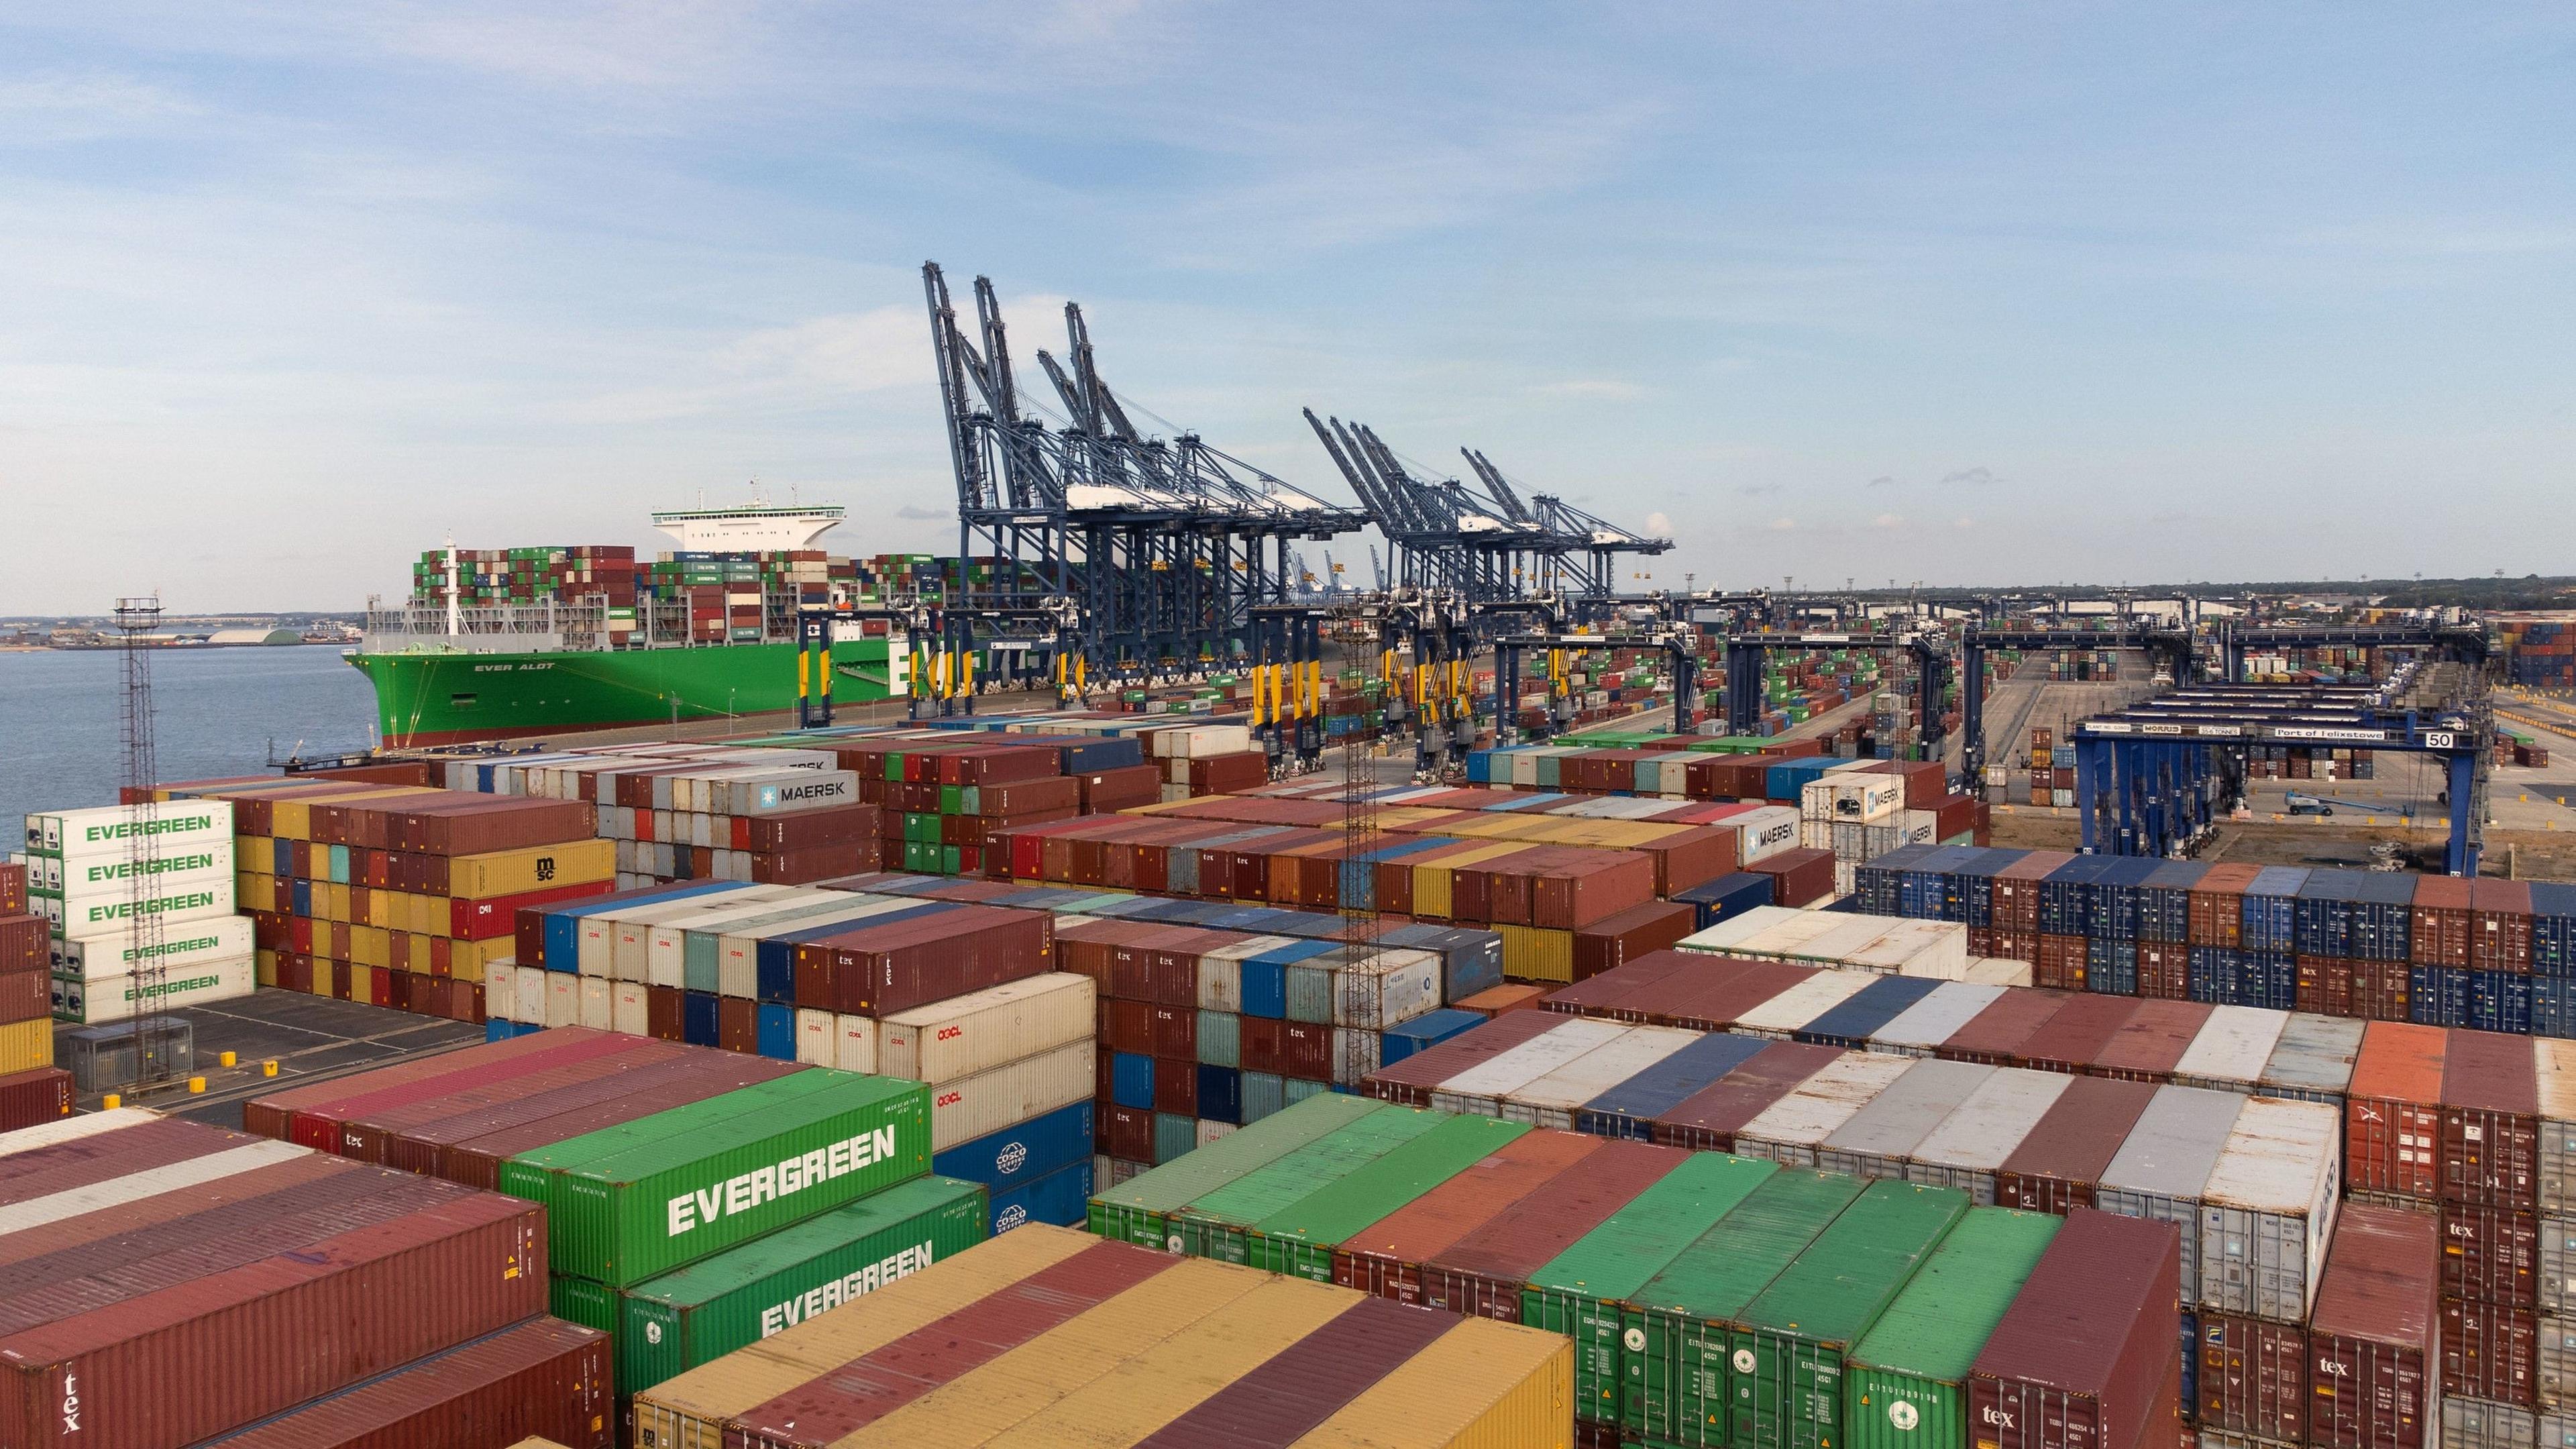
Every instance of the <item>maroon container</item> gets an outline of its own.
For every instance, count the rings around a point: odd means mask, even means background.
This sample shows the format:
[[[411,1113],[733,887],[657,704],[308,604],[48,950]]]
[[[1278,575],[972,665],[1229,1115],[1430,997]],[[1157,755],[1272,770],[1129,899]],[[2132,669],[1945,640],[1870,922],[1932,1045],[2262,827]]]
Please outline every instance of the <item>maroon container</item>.
[[[2305,1327],[2203,1310],[2198,1321],[2197,1414],[2201,1428],[2250,1435],[2286,1444],[2304,1444],[2312,1356]]]
[[[1105,1000],[1098,1003],[1101,1040],[1111,1051],[1150,1055],[1153,1048],[1155,1007],[1143,1001]]]
[[[1801,848],[1779,852],[1743,866],[1746,872],[1771,876],[1774,880],[1773,899],[1775,904],[1791,907],[1803,906],[1832,895],[1834,888],[1834,855],[1828,850]]]
[[[2531,1408],[2536,1406],[2538,1329],[2535,1315],[2531,1311],[2445,1296],[2441,1301],[2440,1357],[2442,1393],[2484,1398]]]
[[[1280,1072],[1286,1076],[1323,1082],[1333,1080],[1334,1056],[1332,1046],[1332,1027],[1324,1024],[1286,1021],[1280,1027]]]
[[[2036,937],[2037,953],[2034,962],[2033,980],[2035,985],[2045,989],[2080,992],[2085,989],[2088,967],[2088,939],[2081,936],[2057,934],[2042,934]]]
[[[1150,1051],[1153,1056],[1195,1063],[1197,1055],[1196,1030],[1198,1012],[1194,1007],[1153,1006],[1146,1009],[1150,1012]]]
[[[0,1440],[15,1446],[80,1446],[84,1449],[157,1449],[217,1435],[543,1312],[547,1293],[543,1209],[534,1203],[402,1178],[434,1196],[416,1210],[350,1229],[286,1254],[270,1251],[242,1264],[207,1273],[202,1262],[135,1261],[127,1266],[128,1296],[56,1317],[38,1295],[20,1295],[0,1317]],[[156,1269],[169,1276],[166,1284],[144,1276]]]
[[[2084,1074],[2094,1066],[2109,1041],[2142,1009],[2152,1004],[2127,997],[2084,994],[2068,997],[2061,1008],[2030,1034],[2022,1049],[2020,1065],[2034,1069]]]
[[[2037,934],[2040,884],[2047,876],[2075,859],[2071,853],[2058,851],[2032,851],[1996,874],[1990,893],[1990,923],[1998,933],[2033,935]]]
[[[1197,1075],[1195,1059],[1159,1057],[1153,1063],[1154,1074],[1153,1103],[1154,1111],[1193,1118],[1197,1116]]]
[[[1573,933],[1572,970],[1576,981],[1588,979],[1650,953],[1662,951],[1693,932],[1696,910],[1686,903],[1652,902],[1618,913]]]
[[[1765,1047],[1723,1077],[1654,1118],[1651,1129],[1655,1143],[1684,1149],[1732,1151],[1736,1132],[1764,1110],[1846,1053],[1839,1049],[1810,1043],[1778,1042]]]
[[[2235,948],[2241,943],[2242,893],[2253,881],[2261,868],[2250,865],[2223,863],[2211,866],[2190,889],[2188,905],[2188,943],[2195,945]]]
[[[2540,1231],[2535,1216],[2503,1209],[2444,1203],[2438,1212],[2442,1233],[2441,1290],[2444,1295],[2518,1309],[2536,1309]]]
[[[881,926],[860,928],[796,947],[799,966],[811,957],[828,957],[832,966],[836,998],[832,1009],[851,1014],[879,1016],[1044,973],[1053,959],[1051,915],[980,905],[963,905]]]
[[[71,1074],[65,1069],[45,1067],[0,1076],[0,1132],[11,1131],[40,1124],[70,1114],[73,1102]]]
[[[1934,1048],[1935,1054],[1944,1059],[1998,1066],[2017,1064],[2030,1037],[2073,998],[2064,992],[2038,989],[2008,990]]]
[[[2179,1357],[2179,1239],[2174,1225],[2078,1209],[2055,1237],[1975,1361],[1969,1376],[1970,1437],[1999,1449],[2111,1449],[2144,1443],[2160,1409],[2170,1418]]]
[[[1153,1114],[1148,1110],[1112,1105],[1099,1112],[1102,1145],[1107,1155],[1121,1160],[1151,1164],[1154,1159],[1154,1135]]]
[[[1421,1306],[1516,1323],[1520,1321],[1520,1294],[1529,1276],[1676,1168],[1687,1156],[1675,1149],[1631,1141],[1611,1141],[1584,1159],[1581,1172],[1562,1172],[1420,1266]]]
[[[420,1162],[394,1163],[389,1154],[390,1144],[420,1128],[482,1108],[524,1100],[671,1059],[689,1049],[643,1037],[617,1036],[598,1050],[533,1070],[496,1070],[492,1075],[463,1083],[442,1079],[405,1091],[403,1101],[352,1111],[340,1122],[335,1151],[354,1160],[424,1171]],[[539,1059],[530,1056],[503,1066],[525,1068]]]
[[[550,1317],[540,1317],[460,1347],[447,1350],[219,1441],[223,1449],[438,1449],[455,1444],[501,1444],[535,1436],[572,1449],[608,1449],[616,1437],[612,1342],[606,1334]]]
[[[2531,894],[2528,882],[2480,879],[2471,881],[2471,902],[2468,920],[2470,968],[2478,970],[2529,973],[2531,961]]]
[[[2322,1449],[2423,1449],[2439,1437],[2432,1391],[2439,1365],[2432,1361],[2440,1311],[2438,1287],[2439,1232],[2433,1215],[2356,1201],[2343,1204],[2310,1319],[2311,1390],[2308,1441]]]
[[[1645,855],[1655,864],[1655,896],[1666,899],[1680,892],[1736,870],[1739,855],[1738,828],[1720,824],[1694,827],[1636,849],[1636,853]]]
[[[2337,960],[2334,967],[2349,979],[2349,1013],[2365,1019],[2402,1022],[2411,1020],[2411,970],[2407,963],[2356,958]]]
[[[2079,1076],[2038,1121],[1999,1169],[1996,1205],[2062,1214],[2091,1206],[2098,1179],[2158,1089],[2153,1084]]]
[[[2418,877],[2410,911],[2410,955],[2414,963],[2467,968],[2470,963],[2469,942],[2473,884],[2465,877],[2427,875]]]
[[[2440,1138],[2437,1159],[2441,1197],[2446,1204],[2492,1206],[2526,1214],[2538,1211],[2539,1131],[2536,1068],[2531,1042],[2526,1037],[2455,1029],[2449,1033],[2443,1068]]]
[[[496,1184],[498,1163],[509,1156],[806,1069],[805,1065],[693,1046],[683,1053],[533,1096],[463,1110],[413,1126],[386,1144],[384,1164],[489,1190]]]
[[[162,1119],[9,1155],[6,1173],[0,1173],[0,1208],[106,1182],[134,1173],[185,1162],[250,1143],[246,1136],[175,1119]]]
[[[725,1052],[756,1053],[758,1049],[758,1005],[749,999],[723,997],[718,999],[718,1044]]]
[[[1817,969],[1783,962],[1760,961],[1744,963],[1738,969],[1723,973],[1712,971],[1693,972],[1659,985],[1656,991],[1666,993],[1657,1010],[1645,1019],[1652,1023],[1704,1030],[1731,1030],[1745,1015],[1817,973]]]
[[[2167,1000],[2184,1000],[2189,998],[2189,945],[2141,940],[2136,945],[2139,992],[2140,997]]]
[[[2178,1000],[2141,1000],[2127,1021],[2104,1043],[2090,1067],[2091,1074],[2126,1080],[2162,1083],[2170,1080],[2174,1068],[2206,1023],[2214,1007],[2209,1004]],[[2165,947],[2157,949],[2178,953],[2185,948]],[[2142,944],[2140,950],[2142,961],[2149,948]]]
[[[1368,1077],[1363,1089],[1371,1097],[1408,1106],[1428,1107],[1432,1088],[1474,1065],[1565,1024],[1565,1018],[1548,1010],[1507,1012],[1456,1037],[1383,1068]],[[1249,1017],[1241,1018],[1243,1070],[1277,1072],[1277,1065],[1255,1063],[1252,1042],[1257,1030],[1265,1027],[1273,1042],[1268,1062],[1276,1062],[1277,1020]]]
[[[326,1151],[336,1139],[338,1119],[347,1111],[392,1104],[396,1100],[375,1095],[453,1075],[461,1084],[490,1072],[514,1069],[506,1065],[524,1057],[562,1053],[574,1043],[588,1041],[599,1051],[615,1046],[615,1034],[578,1027],[561,1027],[413,1059],[351,1077],[276,1091],[243,1103],[244,1127],[249,1132]]]
[[[1544,1011],[1624,1020],[1633,1018],[1621,1005],[1631,997],[1643,995],[1654,984],[1676,975],[1696,973],[1705,962],[1707,969],[1723,973],[1744,964],[1728,958],[1705,957],[1677,951],[1660,951],[1643,954],[1599,974],[1553,990],[1542,1003]]]
[[[1242,1016],[1239,1022],[1239,1048],[1243,1071],[1287,1075],[1283,1033],[1285,1022],[1276,1018]],[[1413,1065],[1409,1058],[1403,1065]]]

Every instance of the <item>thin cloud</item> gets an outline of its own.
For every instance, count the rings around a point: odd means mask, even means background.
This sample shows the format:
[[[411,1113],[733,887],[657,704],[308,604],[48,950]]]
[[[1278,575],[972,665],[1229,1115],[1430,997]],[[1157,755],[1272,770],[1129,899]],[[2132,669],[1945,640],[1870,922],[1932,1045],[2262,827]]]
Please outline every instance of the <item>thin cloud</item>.
[[[1870,480],[1868,487],[1884,487],[1897,485],[1898,481],[1893,475],[1881,475]]]
[[[1776,532],[1786,532],[1794,530],[1797,526],[1796,520],[1788,517],[1779,517],[1771,521],[1769,528]]]
[[[1774,483],[1768,484],[1749,484],[1740,486],[1738,491],[1742,496],[1755,497],[1777,494],[1785,491],[1785,485]]]
[[[1644,521],[1644,527],[1647,534],[1654,537],[1672,537],[1675,532],[1673,521],[1668,515],[1660,511],[1648,513]]]
[[[2001,481],[1990,469],[1983,465],[1950,472],[1940,479],[1941,486],[1984,486]]]
[[[1882,529],[1892,529],[1902,527],[1906,521],[1903,516],[1892,513],[1883,513],[1873,518],[1873,526]]]
[[[938,520],[953,517],[951,513],[942,510],[922,507],[918,505],[904,505],[895,510],[894,516],[900,519],[913,520]]]

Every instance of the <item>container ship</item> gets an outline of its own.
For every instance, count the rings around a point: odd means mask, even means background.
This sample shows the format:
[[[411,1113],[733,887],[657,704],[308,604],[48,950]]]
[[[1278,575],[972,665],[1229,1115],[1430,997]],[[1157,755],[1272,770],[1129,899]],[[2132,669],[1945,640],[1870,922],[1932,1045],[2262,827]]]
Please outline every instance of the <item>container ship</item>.
[[[411,593],[399,607],[370,603],[363,642],[346,656],[375,686],[380,740],[388,746],[417,746],[762,715],[794,708],[799,610],[870,601],[917,561],[899,554],[867,563],[828,555],[816,542],[843,519],[841,507],[755,504],[653,513],[652,522],[679,545],[657,559],[639,562],[633,547],[601,545],[426,551],[414,564]],[[860,702],[891,697],[907,689],[908,644],[881,619],[835,621],[832,649],[835,699]]]

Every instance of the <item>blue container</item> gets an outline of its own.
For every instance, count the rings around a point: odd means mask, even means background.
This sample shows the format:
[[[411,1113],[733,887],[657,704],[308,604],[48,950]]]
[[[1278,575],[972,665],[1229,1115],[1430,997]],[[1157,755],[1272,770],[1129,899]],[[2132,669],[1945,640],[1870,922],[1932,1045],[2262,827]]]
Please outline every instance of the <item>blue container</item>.
[[[1487,1019],[1473,1012],[1444,1007],[1388,1028],[1381,1033],[1381,1066],[1391,1066],[1415,1054],[1484,1024]],[[1202,1116],[1215,1116],[1207,1111],[1202,1101]]]
[[[1247,1125],[1280,1111],[1287,1105],[1284,1089],[1284,1078],[1276,1074],[1246,1071],[1241,1074],[1242,1122]]]
[[[2529,1034],[2532,1029],[2533,1009],[2533,977],[2519,973],[2494,971],[2470,971],[2467,1025],[2474,1030],[2515,1034]]]
[[[1242,1073],[1236,1068],[1205,1064],[1196,1066],[1196,1107],[1198,1118],[1238,1125],[1242,1122]]]
[[[2048,934],[2092,936],[2091,912],[2095,897],[2091,887],[2114,857],[2078,856],[2055,869],[2039,883],[2039,931]]]
[[[1897,914],[1912,919],[1953,920],[1950,892],[1952,871],[1980,855],[1979,848],[1970,846],[1937,846],[1929,848],[1929,853],[1902,870],[1898,876]]]
[[[2287,953],[2296,952],[2296,899],[2309,873],[2305,868],[2269,867],[2260,870],[2245,891],[2240,904],[2241,947],[2249,951]]]
[[[2534,1034],[2562,1038],[2576,1038],[2576,977],[2532,977],[2532,1006],[2531,1029]]]
[[[1144,763],[1141,741],[1134,737],[1102,737],[1067,741],[1060,746],[1061,770],[1065,775],[1080,775],[1121,768],[1129,768]]]
[[[1853,894],[1859,898],[1861,911],[1872,914],[1899,915],[1902,896],[1902,878],[1905,872],[1943,847],[1931,844],[1918,843],[1901,846],[1855,868]]]
[[[2162,867],[2163,862],[2146,858],[2108,857],[2093,881],[2088,935],[2132,944],[2141,936],[2141,916],[2147,907],[2150,881]]]
[[[2199,1343],[2199,1326],[2197,1312],[2185,1311],[2180,1316],[2182,1402],[2197,1405],[2196,1388],[2201,1347]]]
[[[301,877],[290,881],[290,898],[293,915],[308,918],[312,917],[311,896],[312,882]]]
[[[1502,984],[1502,943],[1498,932],[1418,923],[1388,931],[1379,939],[1387,946],[1433,951],[1441,956],[1443,964],[1443,1001],[1454,1002]]]
[[[491,1018],[486,1021],[486,1039],[487,1043],[508,1039],[517,1034],[515,1028],[518,1024],[497,1018]]]
[[[1242,1015],[1279,1019],[1285,1018],[1285,969],[1289,964],[1323,954],[1335,947],[1329,941],[1305,940],[1267,950],[1243,959],[1240,968]]]
[[[1872,1034],[1942,984],[1933,978],[1889,976],[1874,981],[1793,1031],[1796,1040],[1851,1049],[1863,1047]]]
[[[2418,965],[2410,969],[2410,1019],[2419,1024],[2453,1027],[2469,1026],[2470,971],[2458,968]]]
[[[2204,863],[2192,861],[2163,861],[2150,873],[2140,893],[2136,929],[2140,940],[2170,943],[2188,942],[2190,893],[2210,868]]]
[[[2358,872],[2352,887],[2353,897],[2347,945],[2350,956],[2383,961],[2407,961],[2411,952],[2411,905],[2417,878],[2414,874],[2389,872]]]
[[[2091,993],[2136,996],[2138,988],[2137,943],[2133,940],[2114,940],[2097,937],[2087,941],[2085,990]]]
[[[756,1027],[756,1042],[759,1055],[776,1060],[793,1061],[796,1056],[796,1033],[795,1010],[789,1006],[763,1004],[757,1008]]]
[[[1154,1059],[1148,1055],[1121,1052],[1112,1054],[1112,1099],[1117,1105],[1135,1110],[1151,1110],[1154,1103]]]
[[[683,998],[683,1041],[688,1044],[713,1047],[721,1044],[719,997],[715,993],[699,992],[685,992]]]
[[[1676,893],[1672,900],[1692,905],[1695,912],[1695,930],[1702,930],[1757,907],[1772,904],[1775,879],[1772,875],[1750,872],[1732,872]]]
[[[2360,872],[2335,869],[2313,869],[2295,898],[2293,948],[2297,954],[2339,957],[2355,955],[2349,945]]]
[[[982,1183],[997,1192],[1038,1179],[1092,1155],[1095,1139],[1095,1103],[1087,1099],[950,1148],[933,1156],[932,1171],[940,1175]]]
[[[1715,1082],[1773,1043],[1762,1039],[1712,1032],[1599,1095],[1580,1108],[1574,1116],[1578,1130],[1618,1139],[1651,1140],[1653,1120]]]
[[[2533,882],[2530,887],[2532,902],[2532,972],[2540,976],[2576,976],[2576,885],[2551,882]]]
[[[589,915],[653,903],[667,902],[710,893],[718,887],[714,885],[673,886],[619,893],[545,910],[540,934],[542,962],[521,964],[543,964],[552,970],[576,971],[581,919]],[[298,914],[305,914],[299,905]]]
[[[1798,805],[1805,784],[1822,777],[1842,761],[1829,757],[1802,757],[1769,765],[1765,771],[1765,794],[1767,799]]]
[[[1031,1222],[1070,1227],[1080,1227],[1086,1220],[1088,1199],[1093,1187],[1093,1164],[1087,1159],[991,1197],[992,1232],[998,1234]]]
[[[2295,957],[2286,953],[2241,953],[2245,987],[2237,1003],[2284,1011],[2296,1010],[2297,974]]]
[[[2028,852],[2014,849],[1988,848],[1974,861],[1961,866],[1952,873],[1955,919],[1973,927],[1990,927],[1992,923],[1992,886],[1997,875],[2024,859]]]

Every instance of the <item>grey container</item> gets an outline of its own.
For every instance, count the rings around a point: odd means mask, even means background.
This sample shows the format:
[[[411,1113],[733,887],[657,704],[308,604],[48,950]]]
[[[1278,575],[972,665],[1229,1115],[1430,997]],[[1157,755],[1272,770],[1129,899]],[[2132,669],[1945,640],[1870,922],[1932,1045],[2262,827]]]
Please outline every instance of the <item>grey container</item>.
[[[2576,1041],[2534,1036],[2532,1041],[2538,1102],[2538,1211],[2545,1216],[2576,1212]]]
[[[2181,1281],[2187,1293],[2198,1294],[2202,1200],[2203,1190],[2248,1098],[2232,1092],[2180,1086],[2160,1087],[2101,1176],[2093,1201],[2096,1209],[2176,1225],[2180,1233]]]
[[[1239,1067],[1240,1017],[1237,1013],[1202,1009],[1197,1014],[1195,1043],[1199,1063],[1225,1067]]]
[[[2330,1238],[2340,1194],[2341,1113],[2320,1103],[2257,1096],[2246,1100],[2203,1190],[2198,1299],[2203,1308],[2295,1324],[2306,1322]]]
[[[1819,1145],[1816,1164],[1824,1170],[1874,1178],[1903,1178],[1906,1164],[1923,1139],[1953,1113],[1995,1071],[1994,1067],[1933,1059],[1917,1059],[1898,1080],[1863,1107]]]
[[[2264,1095],[2321,1102],[2342,1109],[2367,1022],[2357,1019],[2293,1012],[2255,1088]]]
[[[2537,1449],[2538,1419],[2531,1411],[2512,1405],[2487,1400],[2444,1395],[2440,1407],[2440,1449]]]
[[[2576,1316],[2576,1218],[2544,1217],[2537,1222],[2538,1261],[2537,1266],[2537,1310],[2542,1314]]]
[[[2537,1420],[2537,1449],[2576,1449],[2576,1417],[2552,1413],[2541,1413]]]
[[[2179,1085],[2243,1093],[2254,1092],[2280,1040],[2290,1014],[2268,1009],[2231,1005],[2216,1006],[2172,1069],[2172,1082]]]
[[[1930,1057],[1941,1043],[2003,995],[2005,987],[1953,980],[1941,984],[1871,1034],[1867,1046],[1871,1051],[1916,1057]]]
[[[1998,1170],[2035,1126],[2058,1101],[2075,1079],[2065,1074],[2017,1068],[1996,1068],[1960,1105],[1918,1144],[1904,1174],[1906,1181],[1965,1190],[1979,1207],[1995,1205]]]
[[[2538,1319],[2536,1339],[2536,1379],[2538,1404],[2543,1411],[2560,1410],[2576,1406],[2576,1319],[2544,1315]]]

